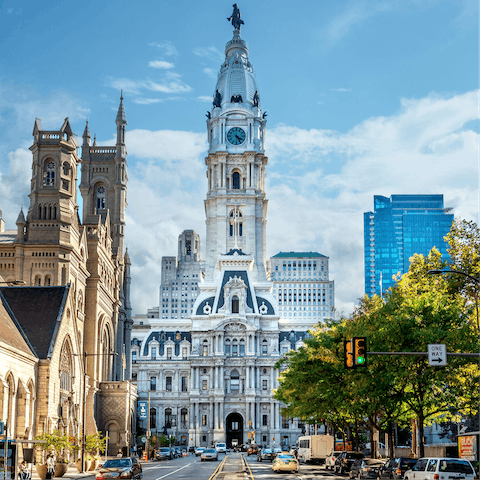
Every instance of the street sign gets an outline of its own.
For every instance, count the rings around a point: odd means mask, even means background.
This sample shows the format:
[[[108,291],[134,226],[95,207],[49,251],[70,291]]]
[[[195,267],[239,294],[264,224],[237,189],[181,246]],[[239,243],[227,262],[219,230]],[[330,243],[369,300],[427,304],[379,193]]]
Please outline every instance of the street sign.
[[[143,401],[139,401],[138,403],[138,407],[139,419],[141,420],[145,420],[148,418],[147,413],[147,402]]]
[[[446,344],[428,344],[428,360],[430,366],[443,366],[447,365],[447,359]]]

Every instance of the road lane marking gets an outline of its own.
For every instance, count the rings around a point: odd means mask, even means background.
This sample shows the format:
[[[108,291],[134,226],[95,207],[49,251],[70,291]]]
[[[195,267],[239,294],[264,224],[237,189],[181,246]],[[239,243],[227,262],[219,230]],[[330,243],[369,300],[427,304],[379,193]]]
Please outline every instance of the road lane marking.
[[[154,480],[160,480],[177,472],[193,464],[195,462],[192,462],[180,468],[167,474],[157,478],[157,479]]]

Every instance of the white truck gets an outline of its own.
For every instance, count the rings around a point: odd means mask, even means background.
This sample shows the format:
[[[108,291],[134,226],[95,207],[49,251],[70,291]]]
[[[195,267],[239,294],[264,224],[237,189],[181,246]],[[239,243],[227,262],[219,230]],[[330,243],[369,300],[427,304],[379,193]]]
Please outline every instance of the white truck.
[[[298,451],[297,455],[299,462],[310,463],[324,463],[327,456],[331,454],[334,450],[334,437],[330,435],[312,435],[310,436],[301,436],[298,440]]]

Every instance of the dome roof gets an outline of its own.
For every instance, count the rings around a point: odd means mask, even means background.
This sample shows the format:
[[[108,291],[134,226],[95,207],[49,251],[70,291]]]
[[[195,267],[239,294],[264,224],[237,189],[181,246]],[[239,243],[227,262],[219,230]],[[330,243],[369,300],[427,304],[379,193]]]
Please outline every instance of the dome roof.
[[[261,107],[258,96],[258,88],[253,67],[248,59],[248,47],[245,41],[241,39],[239,31],[235,30],[233,38],[226,44],[225,51],[226,60],[222,65],[219,73],[215,91],[214,98],[218,91],[221,97],[220,105],[222,109],[226,108],[232,105],[246,107],[250,109],[255,106]],[[257,91],[257,96],[255,100],[254,97]],[[256,99],[256,105],[254,104]]]

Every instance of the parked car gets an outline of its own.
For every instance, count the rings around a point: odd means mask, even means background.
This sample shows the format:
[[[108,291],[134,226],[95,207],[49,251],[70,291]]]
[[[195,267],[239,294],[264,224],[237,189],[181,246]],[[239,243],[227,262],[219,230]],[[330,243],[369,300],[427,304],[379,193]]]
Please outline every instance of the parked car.
[[[257,461],[262,462],[263,460],[267,461],[271,461],[275,458],[275,454],[271,448],[266,448],[259,450],[257,453]]]
[[[141,465],[135,457],[127,457],[125,458],[119,458],[107,460],[104,464],[95,471],[96,480],[103,480],[107,478],[137,479],[141,479],[143,474]]]
[[[370,478],[377,479],[378,474],[381,468],[385,464],[384,460],[365,458],[355,460],[349,471],[349,478],[354,479],[365,479]]]
[[[225,453],[225,455],[227,451],[226,444],[224,443],[217,443],[215,446],[215,451],[216,449],[217,453]]]
[[[218,452],[213,448],[209,449],[205,449],[201,454],[201,461],[212,460],[217,461],[218,459]]]
[[[181,458],[183,456],[181,447],[180,446],[176,446],[174,447],[173,447],[175,452],[175,456],[178,458]]]
[[[194,453],[195,451],[195,456],[200,456],[201,454],[205,449],[205,447],[195,447]]]
[[[417,462],[417,459],[414,459],[406,457],[398,457],[389,459],[388,459],[384,466],[380,470],[378,477],[381,479],[399,480],[403,479],[404,475],[406,471],[413,468]]]
[[[274,472],[278,472],[285,471],[291,472],[298,473],[300,466],[298,461],[293,455],[288,452],[283,452],[278,454],[277,454],[272,464],[272,468]]]
[[[335,460],[334,472],[339,474],[349,472],[351,467],[355,461],[355,460],[364,458],[364,454],[360,452],[343,451]]]
[[[412,469],[407,471],[404,476],[404,480],[439,480],[437,479],[453,480],[457,479],[474,480],[475,476],[475,472],[470,462],[467,459],[439,457],[430,457],[426,458],[420,458]]]
[[[169,447],[161,447],[155,451],[155,459],[158,460],[164,460],[168,459],[170,460],[174,458],[175,454],[173,450]]]
[[[336,458],[343,452],[339,451],[335,451],[326,457],[325,462],[325,469],[328,470],[333,470],[335,465]]]

